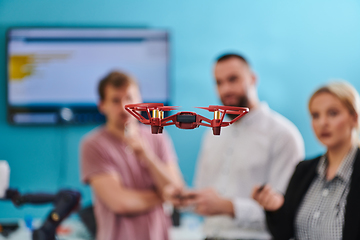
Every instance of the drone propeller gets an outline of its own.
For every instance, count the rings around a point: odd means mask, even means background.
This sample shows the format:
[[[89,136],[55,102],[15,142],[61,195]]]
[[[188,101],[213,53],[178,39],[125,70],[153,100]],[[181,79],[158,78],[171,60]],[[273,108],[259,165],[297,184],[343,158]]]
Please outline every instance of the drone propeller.
[[[230,125],[249,112],[248,108],[241,107],[225,106],[211,105],[208,107],[195,107],[197,108],[207,110],[210,112],[214,112],[214,117],[212,121],[211,126],[213,130],[213,134],[216,135],[220,135],[221,126],[222,127],[224,127]],[[225,116],[225,114],[230,114],[239,115],[229,122],[225,122],[223,121]]]
[[[167,111],[175,110],[180,107],[176,106],[164,106],[164,104],[162,103],[141,103],[137,104],[129,104],[124,107],[131,109],[132,109],[136,111],[148,111],[146,110],[153,111],[151,110]]]
[[[164,106],[156,108],[160,111],[167,111],[176,110],[180,107],[178,106]]]
[[[125,105],[125,110],[141,122],[145,124],[151,125],[152,133],[162,133],[163,129],[163,126],[161,126],[161,122],[164,118],[165,116],[164,112],[167,111],[175,110],[179,107],[175,106],[166,106],[165,107],[163,103],[140,103],[136,104],[131,104]],[[146,118],[139,113],[139,111],[143,111],[147,113],[148,118]]]
[[[149,110],[158,109],[159,107],[163,107],[165,105],[162,103],[140,103],[136,104],[129,104],[125,106],[125,108],[129,108],[138,111],[147,111],[149,108]]]
[[[239,114],[239,110],[246,111],[248,111],[248,109],[243,107],[226,106],[225,106],[211,105],[208,107],[195,107],[197,108],[207,110],[211,112],[217,111],[226,110],[227,113],[230,113],[231,110],[232,111],[231,114]]]
[[[233,115],[239,114],[239,111],[228,110],[227,109],[226,114],[235,114]]]
[[[208,107],[196,107],[194,108],[202,109],[210,111],[211,111],[213,110]]]

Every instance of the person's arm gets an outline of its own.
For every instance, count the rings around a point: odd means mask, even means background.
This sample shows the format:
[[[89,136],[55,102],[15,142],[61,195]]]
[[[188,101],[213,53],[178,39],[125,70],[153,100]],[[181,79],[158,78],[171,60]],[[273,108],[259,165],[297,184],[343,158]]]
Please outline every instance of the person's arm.
[[[155,191],[151,190],[136,190],[125,188],[122,184],[119,176],[115,173],[102,173],[94,176],[90,178],[89,182],[93,190],[98,198],[112,211],[118,214],[137,214],[145,212],[162,203],[162,199],[160,197]]]
[[[268,185],[266,185],[262,187],[258,186],[254,186],[252,194],[252,198],[256,201],[263,207],[265,211],[272,212],[279,210],[283,205],[284,203],[284,196],[275,191]]]
[[[188,204],[198,204],[196,210],[199,214],[207,216],[211,215],[224,214],[233,217],[236,224],[240,227],[256,229],[266,229],[265,217],[265,213],[263,209],[254,199],[241,197],[236,197],[232,199],[221,198],[214,190],[210,189],[205,189],[207,190],[195,192],[196,196],[194,199],[186,202]],[[270,160],[267,170],[269,173],[267,180],[270,185],[274,186],[276,190],[284,191],[297,163],[303,158],[304,154],[303,140],[297,130],[290,133],[284,130],[282,133],[278,133],[274,136],[278,138],[273,139],[271,148],[272,152],[268,156]],[[207,153],[209,150],[209,145],[205,138],[202,150],[199,159],[195,181],[196,188],[200,189],[206,187],[207,177],[205,170],[204,172]]]
[[[210,177],[206,170],[207,169],[206,162],[212,152],[210,141],[212,135],[212,131],[207,131],[204,136],[202,142],[201,148],[198,159],[196,169],[196,173],[194,177],[194,187],[198,190],[186,191],[182,193],[183,197],[182,206],[195,206],[194,210],[197,214],[205,216],[220,215],[228,215],[234,218],[234,208],[231,200],[222,197],[213,189],[208,187],[208,178]]]
[[[265,212],[266,210],[266,218],[267,226],[270,232],[274,239],[292,239],[294,236],[294,221],[296,208],[297,204],[294,202],[298,201],[302,196],[301,191],[303,191],[302,187],[299,186],[299,183],[303,182],[305,174],[308,173],[308,167],[304,168],[304,162],[300,162],[297,166],[289,182],[285,195],[283,196],[273,190],[268,188],[268,194],[264,193],[263,197],[266,201],[263,201],[264,207]],[[255,186],[253,193],[257,190]]]
[[[303,160],[305,157],[304,143],[301,135],[296,128],[286,131],[286,129],[281,133],[277,134],[275,139],[273,139],[273,143],[271,147],[272,151],[270,157],[271,162],[269,167],[268,184],[272,186],[275,190],[283,194],[284,194],[288,186],[290,179],[293,174],[295,169],[299,162]]]
[[[183,192],[183,199],[184,197],[183,204],[184,206],[188,206],[192,205],[195,206],[194,212],[200,215],[206,216],[221,215],[228,215],[234,218],[234,208],[231,200],[221,197],[214,189],[210,188],[200,190]]]
[[[178,188],[182,188],[184,184],[181,175],[179,168],[176,162],[171,161],[169,162],[164,162],[159,159],[155,154],[146,154],[146,155],[142,157],[148,167],[151,175],[153,178],[158,189],[162,192],[165,186],[170,185],[176,186]]]
[[[265,214],[263,210],[255,200],[247,198],[243,198],[229,199],[221,197],[214,189],[208,188],[201,190],[195,191],[191,191],[184,195],[185,200],[183,204],[186,206],[193,206],[196,208],[194,210],[197,214],[205,216],[223,215],[227,215],[234,218],[235,222],[239,227],[251,229],[265,229]],[[239,204],[241,206],[241,210],[240,214],[244,219],[247,215],[247,221],[238,222],[240,221],[234,217],[238,214],[236,211]]]
[[[297,164],[304,158],[304,149],[303,140],[300,134],[296,129],[291,129],[294,131],[284,131],[281,133],[276,134],[276,138],[273,139],[271,147],[272,151],[269,156],[270,160],[268,172],[268,179],[267,183],[273,187],[277,192],[284,193]],[[259,228],[266,229],[265,218],[265,214],[263,209],[255,200],[247,198],[233,198],[232,202],[234,206],[235,219],[238,225],[253,228]]]
[[[135,132],[126,136],[125,140],[139,160],[143,162],[147,166],[152,177],[159,192],[163,192],[165,186],[172,185],[178,188],[182,188],[184,184],[178,165],[175,159],[176,157],[175,153],[172,146],[170,138],[165,134],[158,136],[158,143],[161,147],[162,152],[157,155],[154,150],[150,147],[148,143],[142,139],[138,132],[134,131]]]
[[[83,139],[81,146],[81,169],[82,181],[87,184],[90,184],[95,194],[99,199],[102,202],[111,210],[119,214],[137,214],[149,210],[155,206],[163,202],[155,190],[144,190],[128,189],[122,185],[121,178],[111,159],[108,154],[108,150],[101,145],[101,140],[93,137]]]

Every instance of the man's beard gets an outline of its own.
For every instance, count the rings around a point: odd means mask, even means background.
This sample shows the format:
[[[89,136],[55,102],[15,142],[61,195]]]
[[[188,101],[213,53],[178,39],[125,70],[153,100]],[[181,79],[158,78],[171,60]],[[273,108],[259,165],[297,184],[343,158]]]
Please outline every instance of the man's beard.
[[[235,104],[230,105],[226,105],[226,106],[241,107],[249,107],[249,101],[247,95],[242,95],[244,96],[238,96],[237,103]],[[232,120],[236,118],[236,117],[240,115],[237,114],[227,114],[228,117]],[[223,100],[222,99],[222,103],[225,105]]]

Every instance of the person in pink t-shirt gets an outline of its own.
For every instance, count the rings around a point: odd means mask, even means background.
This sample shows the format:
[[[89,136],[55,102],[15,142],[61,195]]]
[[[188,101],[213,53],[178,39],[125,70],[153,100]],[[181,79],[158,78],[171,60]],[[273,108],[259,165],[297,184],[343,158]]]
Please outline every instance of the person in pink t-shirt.
[[[82,181],[90,185],[94,193],[94,201],[98,240],[168,240],[168,229],[170,222],[164,213],[162,206],[164,190],[169,186],[182,189],[183,181],[177,163],[177,158],[170,139],[166,134],[153,135],[147,126],[139,124],[124,108],[125,104],[140,103],[141,99],[137,83],[128,75],[118,72],[113,72],[100,81],[98,90],[100,96],[99,109],[107,118],[106,125],[91,131],[83,140],[81,146],[81,165]]]

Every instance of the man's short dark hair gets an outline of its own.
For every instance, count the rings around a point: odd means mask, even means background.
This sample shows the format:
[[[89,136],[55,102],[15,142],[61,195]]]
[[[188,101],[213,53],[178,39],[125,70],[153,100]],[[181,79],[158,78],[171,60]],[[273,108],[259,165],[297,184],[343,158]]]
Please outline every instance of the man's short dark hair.
[[[216,62],[218,63],[229,59],[234,58],[238,59],[242,61],[248,65],[250,66],[250,65],[246,58],[243,56],[239,54],[233,53],[229,53],[221,55],[217,58]]]
[[[108,85],[113,87],[116,88],[128,87],[129,85],[133,84],[137,85],[136,81],[130,76],[122,72],[117,71],[113,71],[106,76],[99,82],[98,89],[98,93],[101,101],[105,100],[105,90]]]

